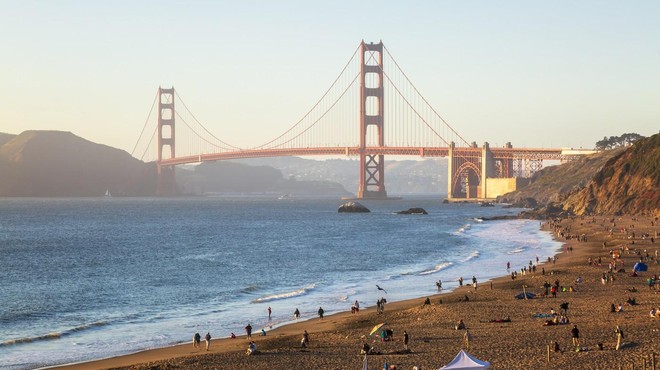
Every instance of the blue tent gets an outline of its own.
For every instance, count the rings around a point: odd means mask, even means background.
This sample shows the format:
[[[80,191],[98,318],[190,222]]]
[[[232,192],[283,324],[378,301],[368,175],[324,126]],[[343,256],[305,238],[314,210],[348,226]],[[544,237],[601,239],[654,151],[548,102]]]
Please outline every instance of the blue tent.
[[[637,262],[633,267],[633,271],[646,271],[648,270],[648,266],[644,263],[640,262]]]
[[[525,293],[521,293],[517,295],[515,295],[516,300],[517,299],[523,299],[527,298],[528,299],[532,299],[536,297],[536,294],[529,292],[523,292]]]

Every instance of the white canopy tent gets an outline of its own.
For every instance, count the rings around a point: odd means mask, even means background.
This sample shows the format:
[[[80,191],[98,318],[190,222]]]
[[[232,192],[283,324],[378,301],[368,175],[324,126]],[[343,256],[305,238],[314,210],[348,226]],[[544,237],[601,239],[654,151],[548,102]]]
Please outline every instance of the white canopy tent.
[[[482,361],[473,357],[464,351],[462,349],[457,355],[450,363],[439,369],[439,370],[452,369],[473,370],[490,368],[490,362]]]

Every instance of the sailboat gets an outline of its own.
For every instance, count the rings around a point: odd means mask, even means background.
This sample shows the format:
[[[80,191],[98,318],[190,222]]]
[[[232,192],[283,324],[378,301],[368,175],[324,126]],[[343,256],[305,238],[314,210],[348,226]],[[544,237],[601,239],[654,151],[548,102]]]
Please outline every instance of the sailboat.
[[[112,197],[111,192],[110,194],[109,189],[106,189],[106,191],[104,195],[104,197],[108,198]]]

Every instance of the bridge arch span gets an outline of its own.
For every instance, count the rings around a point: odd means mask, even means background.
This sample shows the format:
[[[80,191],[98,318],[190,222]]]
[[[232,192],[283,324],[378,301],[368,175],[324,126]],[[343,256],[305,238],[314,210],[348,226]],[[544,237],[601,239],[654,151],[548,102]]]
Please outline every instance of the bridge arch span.
[[[478,165],[470,161],[466,161],[461,164],[452,175],[452,192],[455,198],[478,198],[478,190],[482,176],[481,171]],[[464,194],[464,196],[460,196],[460,194]]]

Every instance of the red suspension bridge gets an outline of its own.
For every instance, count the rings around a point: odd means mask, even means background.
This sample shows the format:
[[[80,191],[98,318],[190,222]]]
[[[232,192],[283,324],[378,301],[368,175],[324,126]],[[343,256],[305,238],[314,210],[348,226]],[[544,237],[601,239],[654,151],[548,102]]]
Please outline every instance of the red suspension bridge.
[[[592,151],[569,151],[558,149],[513,148],[509,142],[503,148],[491,148],[487,142],[480,147],[464,139],[425,99],[402,70],[382,42],[377,44],[361,42],[334,82],[310,110],[282,134],[258,146],[244,148],[232,145],[214,135],[193,115],[174,88],[159,88],[151,112],[157,101],[157,126],[145,147],[142,160],[149,151],[157,151],[158,195],[172,195],[176,193],[175,166],[183,164],[245,158],[288,156],[345,156],[359,158],[360,167],[357,198],[387,198],[384,164],[385,155],[429,157],[448,157],[448,198],[488,199],[515,189],[521,179],[528,178],[542,167],[544,160],[568,160],[576,155],[587,154]],[[141,144],[149,117],[133,151]]]

